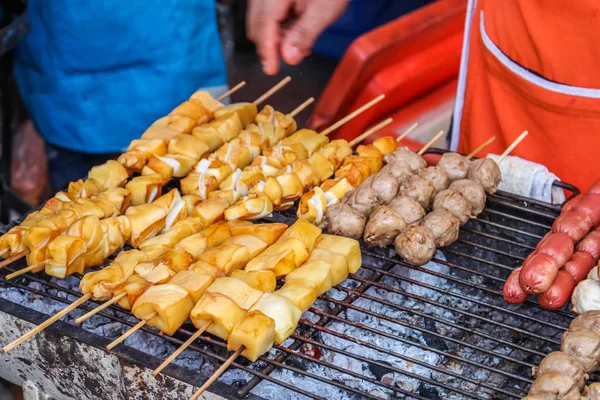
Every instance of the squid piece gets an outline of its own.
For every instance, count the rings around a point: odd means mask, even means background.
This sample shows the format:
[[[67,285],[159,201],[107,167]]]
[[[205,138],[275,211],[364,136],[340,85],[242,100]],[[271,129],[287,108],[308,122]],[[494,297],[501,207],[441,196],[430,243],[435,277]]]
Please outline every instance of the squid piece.
[[[246,272],[261,270],[266,270],[274,272],[278,276],[286,275],[307,260],[309,255],[309,251],[303,241],[297,238],[289,238],[282,241],[278,241],[273,245],[269,247],[258,256],[247,263],[245,269]]]
[[[254,362],[262,355],[266,353],[271,349],[275,339],[275,321],[258,310],[249,312],[239,320],[235,326],[231,331],[227,344],[228,351],[236,351],[242,346],[246,347],[241,354],[249,360]]]
[[[258,290],[262,292],[273,292],[276,287],[276,275],[271,271],[254,271],[248,272],[241,270],[235,270],[229,275],[233,278],[241,280],[247,284],[254,289]]]
[[[329,139],[325,136],[318,133],[312,130],[306,129],[300,129],[291,135],[287,138],[282,140],[282,145],[288,145],[294,143],[301,143],[305,147],[307,151],[309,156],[311,155],[324,146],[329,142]]]
[[[187,205],[182,199],[180,194],[175,188],[153,202],[151,203],[162,208],[166,211],[167,214],[165,218],[165,225],[161,233],[170,230],[173,225],[187,217]]]
[[[319,294],[318,288],[308,283],[296,281],[286,282],[277,292],[278,295],[284,297],[294,304],[299,309],[303,312],[307,311],[315,302]]]
[[[302,314],[302,311],[286,298],[273,293],[264,293],[256,303],[252,307],[249,311],[259,311],[271,319],[275,322],[275,343],[280,344],[284,342],[293,332],[297,325]]]
[[[126,296],[122,298],[118,301],[119,306],[127,310],[131,310],[132,306],[137,302],[138,298],[148,290],[152,285],[152,284],[143,278],[137,275],[131,275],[121,284],[116,287],[113,294],[115,297],[120,295],[122,293],[126,293]]]
[[[143,250],[151,246],[164,246],[167,248],[173,248],[178,243],[184,239],[196,233],[204,226],[201,219],[190,217],[174,224],[170,229],[159,235],[149,239],[140,244],[139,249]]]
[[[133,305],[132,312],[139,320],[147,320],[147,324],[156,327],[168,335],[173,335],[178,328],[186,321],[194,305],[192,298],[186,290],[174,284],[162,284],[164,285],[153,286],[147,289],[137,300]],[[147,319],[155,313],[158,314],[149,320]]]
[[[314,247],[317,240],[320,236],[323,230],[311,224],[306,221],[299,219],[286,230],[280,237],[277,242],[282,242],[287,240],[291,238],[298,238],[303,242],[307,249],[312,250]]]
[[[215,119],[225,118],[231,115],[237,115],[240,121],[243,126],[247,126],[253,122],[258,113],[256,105],[249,103],[233,103],[235,104],[228,105],[214,111],[214,115]]]
[[[312,261],[308,261],[298,268],[291,272],[286,277],[286,283],[295,283],[301,285],[307,285],[313,287],[317,292],[317,296],[326,292],[333,287],[333,279],[331,271],[331,267],[327,262],[320,260],[314,260]]]
[[[133,247],[137,247],[145,240],[154,236],[164,229],[167,213],[164,208],[153,203],[150,203],[128,208],[125,214],[129,220],[131,225],[131,236],[130,241]]]
[[[179,272],[167,283],[176,285],[186,290],[193,300],[194,304],[198,302],[205,291],[214,282],[214,278],[210,276],[202,275],[196,273],[192,271],[184,270]]]
[[[346,258],[349,273],[356,273],[362,264],[362,259],[359,242],[353,239],[327,234],[323,234],[316,240],[315,249],[325,249],[342,255]]]
[[[119,156],[118,161],[120,163],[127,169],[134,172],[141,172],[143,168],[147,163],[151,155],[161,156],[167,154],[167,143],[160,139],[135,139],[130,144],[126,152]]]
[[[195,128],[194,129],[192,134],[199,139],[205,139],[207,135],[219,138],[219,141],[213,139],[205,142],[209,147],[211,152],[215,151],[223,144],[233,139],[239,135],[245,125],[240,118],[238,114],[233,113],[228,115],[220,116],[215,115],[215,120]]]
[[[94,179],[100,184],[104,191],[122,186],[129,177],[127,170],[118,162],[113,160],[109,160],[98,166],[92,167],[88,174],[88,179]]]
[[[208,145],[203,141],[192,135],[181,135],[169,141],[168,147],[168,154],[176,154],[182,156],[187,157],[196,161],[206,157],[211,151]],[[155,154],[160,156],[161,154]],[[166,155],[166,153],[162,155]]]
[[[255,257],[264,251],[268,247],[268,243],[257,237],[250,234],[246,234],[244,235],[236,235],[229,238],[225,240],[224,244],[230,244],[242,246],[246,247],[248,251],[248,256],[250,260]]]
[[[82,198],[87,198],[96,196],[101,194],[104,189],[100,182],[93,178],[91,179],[83,180],[81,179],[77,181],[69,183],[67,191],[72,196]]]
[[[250,258],[250,251],[244,246],[225,243],[217,247],[213,248],[207,250],[199,256],[198,261],[191,266],[192,270],[199,272],[198,268],[208,265],[221,270],[225,275],[229,275],[234,270],[243,268]]]
[[[273,204],[266,195],[260,195],[254,198],[247,198],[243,201],[226,209],[224,213],[225,219],[229,221],[238,219],[253,220],[264,218],[270,215],[273,211]]]
[[[253,235],[267,243],[269,246],[276,242],[288,228],[287,224],[281,223],[253,224],[249,223],[244,225],[235,226],[231,228],[231,235]]]
[[[131,205],[134,206],[149,203],[162,195],[163,177],[157,173],[155,174],[138,176],[132,179],[126,184],[125,188],[131,192]]]
[[[208,113],[209,118],[213,119],[215,110],[221,109],[224,105],[219,101],[215,99],[210,92],[206,91],[196,91],[190,98],[190,100],[199,102],[205,109]]]
[[[320,248],[316,248],[311,251],[308,261],[318,260],[326,262],[330,267],[332,279],[332,285],[334,286],[345,280],[348,276],[349,272],[347,259],[342,254],[336,253],[327,249]]]

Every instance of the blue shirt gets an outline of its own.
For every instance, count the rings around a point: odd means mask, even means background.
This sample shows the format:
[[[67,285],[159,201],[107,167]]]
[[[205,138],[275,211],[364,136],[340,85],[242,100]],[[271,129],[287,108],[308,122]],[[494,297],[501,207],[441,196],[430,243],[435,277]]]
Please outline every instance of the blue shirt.
[[[39,132],[49,143],[72,150],[89,153],[105,153],[123,151],[132,139],[138,138],[153,121],[165,115],[179,103],[185,100],[198,88],[223,85],[227,81],[217,26],[214,0],[28,0],[30,31],[17,50],[15,64],[15,74],[25,105]]]

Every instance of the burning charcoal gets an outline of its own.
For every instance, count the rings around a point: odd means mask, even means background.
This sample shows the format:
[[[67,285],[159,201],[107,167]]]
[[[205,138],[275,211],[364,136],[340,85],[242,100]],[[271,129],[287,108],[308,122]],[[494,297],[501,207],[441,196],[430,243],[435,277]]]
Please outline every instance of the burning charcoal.
[[[389,369],[377,364],[368,363],[368,367],[370,372],[379,380],[381,381],[385,375],[391,373],[392,371],[393,370]],[[392,364],[386,361],[380,361],[377,363],[388,365],[388,366],[392,367]]]

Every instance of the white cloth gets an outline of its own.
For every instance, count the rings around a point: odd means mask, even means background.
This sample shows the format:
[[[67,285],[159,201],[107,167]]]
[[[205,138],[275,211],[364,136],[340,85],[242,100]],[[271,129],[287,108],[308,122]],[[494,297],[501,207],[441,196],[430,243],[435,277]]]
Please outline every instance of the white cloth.
[[[500,163],[500,168],[502,175],[502,179],[497,189],[500,190],[526,197],[528,197],[554,204],[561,203],[566,199],[563,190],[560,188],[552,186],[554,182],[559,180],[557,176],[549,171],[547,167],[515,156],[508,156]],[[499,155],[492,154],[488,154],[488,158],[495,160],[499,159]]]

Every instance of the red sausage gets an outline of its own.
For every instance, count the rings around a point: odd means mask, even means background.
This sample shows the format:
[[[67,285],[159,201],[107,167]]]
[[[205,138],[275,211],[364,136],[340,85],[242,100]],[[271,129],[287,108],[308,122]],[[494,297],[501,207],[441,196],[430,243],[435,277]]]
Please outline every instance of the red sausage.
[[[592,220],[587,214],[581,211],[569,211],[559,216],[555,221],[552,227],[552,231],[558,233],[565,233],[575,242],[577,242],[583,238],[589,231],[592,227]]]
[[[528,295],[524,292],[519,283],[519,276],[522,266],[512,271],[505,283],[503,289],[503,296],[506,302],[513,304],[518,304],[522,303],[527,299]]]
[[[552,233],[538,248],[538,253],[548,254],[556,260],[558,267],[562,266],[572,257],[574,250],[574,243],[568,235],[564,233]]]
[[[600,231],[592,230],[579,242],[577,243],[576,248],[577,251],[584,251],[590,254],[592,258],[596,260],[600,259]]]
[[[567,202],[563,207],[561,211],[561,213],[566,213],[566,212],[574,210],[579,203],[581,199],[583,196],[582,195],[578,195]]]
[[[596,181],[595,181],[593,185],[590,188],[587,193],[594,194],[600,194],[600,179]]]
[[[563,270],[560,270],[557,275],[554,281],[547,291],[539,295],[538,296],[538,301],[541,307],[544,309],[553,311],[558,309],[568,302],[575,288],[575,283],[569,273]]]
[[[581,211],[587,214],[592,220],[594,226],[600,224],[600,194],[585,194],[581,199],[574,209],[577,211]]]
[[[543,245],[554,232],[553,233],[551,229],[551,231],[547,232],[541,239],[538,243],[536,247],[536,251]]]
[[[575,251],[572,256],[570,260],[565,263],[562,269],[566,271],[571,276],[575,283],[578,283],[582,280],[586,278],[589,272],[596,264],[594,258],[588,253],[584,251]]]
[[[550,286],[556,277],[558,270],[558,266],[554,258],[546,254],[537,253],[529,259],[527,263],[524,263],[521,271],[519,275],[519,283],[524,291],[529,294],[539,294],[545,292]]]

